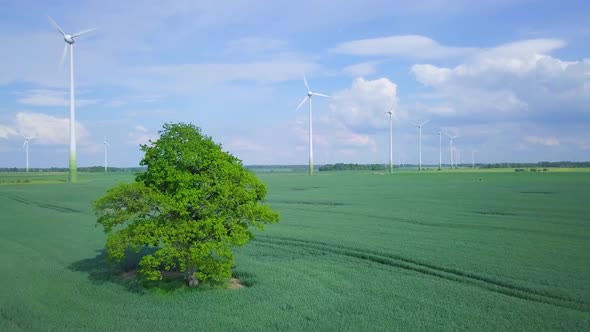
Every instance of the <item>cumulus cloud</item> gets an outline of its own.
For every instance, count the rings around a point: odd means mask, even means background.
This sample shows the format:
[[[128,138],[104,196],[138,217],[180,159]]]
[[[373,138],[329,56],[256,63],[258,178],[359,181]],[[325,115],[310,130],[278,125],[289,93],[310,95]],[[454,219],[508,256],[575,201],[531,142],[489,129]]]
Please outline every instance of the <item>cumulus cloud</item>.
[[[394,36],[355,40],[342,43],[336,46],[332,51],[337,53],[364,56],[399,56],[411,58],[426,59],[432,59],[452,57],[465,55],[474,51],[475,49],[444,46],[433,40],[427,37],[419,35],[396,35]]]
[[[69,144],[69,118],[59,118],[54,116],[41,113],[20,112],[16,114],[15,125],[15,131],[26,136],[37,136],[36,144],[42,144],[51,145],[55,144],[60,145],[64,145]],[[89,132],[80,122],[76,121],[76,136],[78,140],[83,140],[89,136]]]
[[[590,70],[590,58],[577,61],[565,61],[546,54],[565,46],[565,41],[549,39],[535,39],[511,43],[480,51],[465,62],[454,67],[441,67],[430,64],[417,64],[412,67],[412,71],[417,81],[432,88],[456,109],[457,114],[467,114],[492,111],[531,111],[539,112],[566,109],[570,111],[587,111],[584,105],[590,102],[590,76],[584,74]]]
[[[354,131],[363,132],[374,129],[387,127],[387,119],[386,112],[393,106],[395,110],[398,104],[397,89],[397,85],[386,78],[382,78],[374,80],[366,80],[362,78],[357,78],[353,82],[351,87],[335,93],[330,104],[330,113],[331,121],[335,121]]]
[[[379,150],[379,131],[385,130],[388,126],[388,120],[386,112],[392,105],[397,112],[398,97],[396,84],[385,78],[373,80],[366,80],[362,78],[358,78],[352,81],[351,87],[333,93],[329,105],[328,113],[322,104],[314,103],[313,139],[316,162],[329,162],[359,160],[373,160],[378,157],[374,154]],[[301,115],[290,124],[297,141],[297,151],[304,152],[309,141],[308,117]]]

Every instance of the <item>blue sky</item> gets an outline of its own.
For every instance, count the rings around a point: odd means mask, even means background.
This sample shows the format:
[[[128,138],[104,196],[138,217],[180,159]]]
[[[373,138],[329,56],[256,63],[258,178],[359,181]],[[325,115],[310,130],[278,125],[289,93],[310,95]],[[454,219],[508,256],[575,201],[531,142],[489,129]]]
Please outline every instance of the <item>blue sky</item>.
[[[406,1],[176,1],[165,5],[160,1],[17,1],[7,0],[0,15],[0,167],[24,167],[25,157],[20,134],[40,137],[30,143],[30,167],[68,166],[69,67],[59,65],[64,42],[46,18],[50,14],[67,33],[97,26],[97,32],[79,39],[75,45],[76,87],[79,167],[103,164],[103,136],[110,142],[109,163],[113,166],[137,166],[142,156],[138,145],[156,137],[164,122],[192,122],[247,164],[307,164],[308,116],[306,109],[294,110],[306,93],[302,80],[304,72],[313,90],[331,95],[332,99],[314,99],[314,152],[316,164],[339,162],[386,163],[388,159],[388,122],[385,112],[393,101],[398,118],[394,124],[394,162],[416,163],[418,159],[418,130],[410,123],[431,120],[423,129],[423,163],[438,163],[439,129],[461,137],[454,141],[460,162],[469,162],[475,149],[478,162],[587,160],[590,152],[590,45],[590,4],[586,1]],[[443,139],[443,163],[450,159],[449,140]]]

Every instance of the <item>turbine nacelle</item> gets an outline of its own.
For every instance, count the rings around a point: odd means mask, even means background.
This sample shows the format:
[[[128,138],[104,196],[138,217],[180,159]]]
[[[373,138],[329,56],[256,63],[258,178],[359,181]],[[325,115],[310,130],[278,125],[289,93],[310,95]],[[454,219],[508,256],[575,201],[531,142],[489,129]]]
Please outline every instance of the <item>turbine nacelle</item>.
[[[75,41],[72,35],[68,34],[67,34],[65,35],[64,36],[64,41],[67,43],[71,45],[75,43]]]
[[[305,75],[304,74],[303,78],[305,86],[307,90],[306,96],[304,98],[296,109],[297,110],[299,110],[304,103],[309,100],[310,101],[313,96],[318,96],[328,98],[330,98],[330,96],[324,94],[312,92],[306,79]]]

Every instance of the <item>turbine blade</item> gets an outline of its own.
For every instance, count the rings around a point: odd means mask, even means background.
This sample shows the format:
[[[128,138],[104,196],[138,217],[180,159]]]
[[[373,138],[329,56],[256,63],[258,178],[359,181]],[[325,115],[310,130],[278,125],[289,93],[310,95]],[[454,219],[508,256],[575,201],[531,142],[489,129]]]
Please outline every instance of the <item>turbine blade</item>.
[[[424,125],[430,121],[431,120],[427,120],[423,122],[420,124],[420,126]]]
[[[83,30],[72,35],[73,38],[79,37],[80,36],[94,31],[98,29],[95,28],[93,28],[89,29]]]
[[[311,91],[310,90],[308,83],[306,79],[305,74],[303,76],[304,83],[306,87],[307,91]]]
[[[69,43],[68,45],[67,42],[64,46],[63,53],[62,51],[62,56],[60,61],[60,65],[62,65],[62,67],[64,63],[67,55],[67,51]]]
[[[312,95],[317,96],[315,95],[322,97],[330,98],[330,96],[328,95],[323,94],[319,93],[314,93],[316,92],[312,93]]]
[[[296,109],[296,111],[301,108],[302,105],[307,101],[308,97],[309,96],[306,96],[299,105]]]
[[[52,25],[60,32],[62,36],[65,36],[65,33],[63,31],[53,19],[49,16],[48,17],[48,18]]]
[[[28,141],[26,138],[25,140],[22,147],[25,148],[26,144],[27,146]]]

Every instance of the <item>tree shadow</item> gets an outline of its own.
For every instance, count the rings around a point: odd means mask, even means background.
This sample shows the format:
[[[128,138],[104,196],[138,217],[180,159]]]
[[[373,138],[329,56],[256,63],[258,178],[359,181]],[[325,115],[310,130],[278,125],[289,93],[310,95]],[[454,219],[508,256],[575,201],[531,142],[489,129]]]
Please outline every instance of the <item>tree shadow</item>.
[[[95,257],[83,259],[72,263],[68,267],[71,271],[87,273],[89,279],[93,284],[100,285],[107,283],[111,283],[124,286],[129,292],[144,294],[146,290],[142,282],[136,277],[135,272],[140,258],[134,257],[139,254],[127,255],[125,259],[120,263],[114,264],[109,263],[107,256],[106,250],[103,249],[98,251]]]
[[[72,263],[67,268],[72,271],[86,273],[90,282],[96,285],[102,285],[108,283],[120,285],[130,292],[138,294],[146,294],[147,292],[164,293],[176,292],[199,291],[228,288],[225,282],[202,282],[199,287],[191,288],[187,287],[184,280],[183,274],[179,272],[163,272],[163,276],[162,280],[156,281],[146,281],[140,278],[137,274],[139,262],[144,255],[153,253],[158,249],[154,248],[143,248],[140,252],[128,251],[124,259],[119,263],[113,264],[108,261],[106,249],[98,250],[95,257],[83,259]],[[244,287],[251,287],[257,281],[255,276],[247,272],[235,271],[234,275]]]

